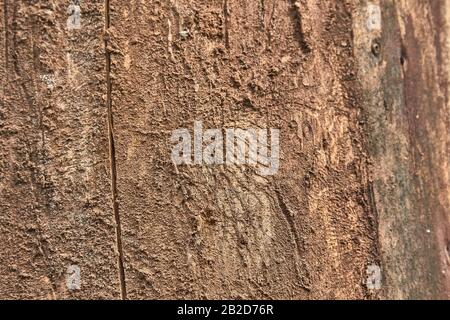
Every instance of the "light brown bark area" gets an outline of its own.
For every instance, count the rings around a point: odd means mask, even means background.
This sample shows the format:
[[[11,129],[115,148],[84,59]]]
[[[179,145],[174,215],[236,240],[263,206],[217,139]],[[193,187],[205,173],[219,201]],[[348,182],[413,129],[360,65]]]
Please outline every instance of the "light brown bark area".
[[[444,2],[408,1],[280,1],[198,0],[81,2],[83,28],[69,32],[66,27],[66,1],[21,2],[2,0],[2,7],[2,96],[0,114],[0,187],[1,231],[0,298],[276,298],[299,299],[330,298],[445,298],[448,281],[448,204],[448,63],[444,63],[446,24],[438,13]],[[193,128],[193,121],[202,119],[204,128],[280,128],[280,170],[275,176],[261,177],[249,166],[177,166],[172,165],[170,135],[175,128]],[[383,289],[379,293],[366,290],[366,268],[373,263],[383,268]],[[82,289],[69,292],[65,286],[67,266],[76,264],[81,267]],[[367,4],[380,5],[382,14],[381,29],[368,28]]]
[[[2,91],[0,117],[0,258],[0,298],[118,298],[118,278],[114,220],[112,213],[105,99],[106,90],[102,33],[104,25],[102,1],[91,1],[83,6],[83,29],[67,31],[67,1],[42,1],[34,2],[2,0],[2,47]],[[72,265],[79,265],[81,272],[81,290],[69,291],[66,286],[67,268]]]

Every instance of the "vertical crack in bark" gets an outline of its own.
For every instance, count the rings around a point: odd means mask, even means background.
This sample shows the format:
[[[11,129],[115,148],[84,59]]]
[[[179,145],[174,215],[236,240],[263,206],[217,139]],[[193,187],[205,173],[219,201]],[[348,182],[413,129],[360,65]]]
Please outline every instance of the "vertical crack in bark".
[[[118,260],[119,276],[121,296],[122,299],[127,299],[124,266],[121,225],[119,211],[117,195],[117,178],[116,159],[114,138],[113,125],[112,102],[111,94],[112,90],[111,78],[110,74],[111,68],[111,55],[108,48],[109,36],[106,36],[104,40],[106,64],[106,73],[107,95],[106,102],[107,106],[108,122],[109,149],[110,161],[111,186],[113,202],[113,209],[116,227],[116,239],[118,254]],[[109,0],[105,0],[105,31],[107,32],[110,26],[110,4]]]
[[[9,47],[8,38],[8,26],[7,13],[8,7],[7,0],[3,0],[3,12],[4,18],[3,16],[4,22],[4,53],[5,73],[6,81],[8,81],[8,74],[7,70],[8,66],[8,49],[9,51],[8,45]]]
[[[301,252],[301,242],[297,233],[292,211],[289,209],[285,202],[281,193],[277,188],[275,192],[281,211],[285,217],[286,221],[294,239],[295,245],[300,259],[302,255]]]
[[[230,48],[229,37],[229,15],[228,0],[224,0],[223,5],[224,26],[224,36],[225,46],[228,50]]]
[[[262,30],[264,30],[266,29],[265,22],[265,17],[266,13],[265,6],[265,0],[260,0],[260,18],[259,16]]]

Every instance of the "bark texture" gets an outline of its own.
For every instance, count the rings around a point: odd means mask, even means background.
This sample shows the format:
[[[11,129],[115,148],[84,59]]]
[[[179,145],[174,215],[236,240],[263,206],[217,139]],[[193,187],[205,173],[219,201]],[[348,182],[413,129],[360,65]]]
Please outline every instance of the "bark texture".
[[[69,0],[23,1],[1,0],[1,34],[0,179],[0,298],[55,299],[99,298],[146,299],[242,299],[307,299],[450,298],[449,144],[450,6],[444,1],[405,0],[399,1],[228,0],[80,1],[81,28],[67,29]],[[174,165],[171,160],[171,135],[174,129],[187,128],[192,134],[194,121],[203,121],[203,128],[280,128],[280,169],[274,176],[262,176],[250,166],[226,166]],[[369,290],[366,284],[369,266],[381,267],[381,290]],[[73,289],[68,281],[73,266],[79,267],[82,286]]]

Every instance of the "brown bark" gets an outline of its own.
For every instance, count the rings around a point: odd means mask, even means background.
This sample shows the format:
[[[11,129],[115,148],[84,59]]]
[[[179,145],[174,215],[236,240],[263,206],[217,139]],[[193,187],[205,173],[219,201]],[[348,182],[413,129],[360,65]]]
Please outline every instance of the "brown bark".
[[[448,149],[449,141],[448,61],[449,6],[443,1],[303,1],[253,0],[81,1],[81,29],[67,30],[67,1],[1,1],[1,54],[0,165],[0,298],[125,298],[129,299],[198,298],[372,299],[383,298],[449,298],[449,229]],[[174,129],[187,128],[192,134],[194,121],[203,121],[203,128],[280,128],[280,168],[274,176],[261,176],[252,166],[204,165],[174,165],[171,160],[171,135]],[[382,267],[382,290],[371,290],[366,287],[368,265]],[[67,285],[67,267],[79,266],[82,286],[74,290]]]
[[[112,213],[105,99],[106,92],[103,43],[100,32],[104,26],[102,0],[84,4],[84,29],[67,31],[67,4],[64,0],[56,3],[44,1],[35,2],[2,0],[2,95],[0,115],[0,210],[1,214],[0,251],[0,297],[8,298],[119,298],[114,220]],[[80,266],[82,281],[82,290],[68,292],[66,270],[73,265]]]
[[[378,217],[380,251],[382,258],[386,285],[383,291],[384,296],[392,298],[448,298],[449,273],[448,242],[449,231],[448,146],[449,138],[448,69],[448,63],[444,55],[447,51],[444,39],[448,32],[448,24],[441,13],[447,10],[445,2],[409,1],[381,1],[383,29],[379,32],[357,34],[356,52],[359,59],[361,81],[365,94],[364,113],[367,119],[368,147],[371,157],[371,177],[373,187],[374,205]],[[379,55],[374,55],[373,46],[379,43],[381,50]]]

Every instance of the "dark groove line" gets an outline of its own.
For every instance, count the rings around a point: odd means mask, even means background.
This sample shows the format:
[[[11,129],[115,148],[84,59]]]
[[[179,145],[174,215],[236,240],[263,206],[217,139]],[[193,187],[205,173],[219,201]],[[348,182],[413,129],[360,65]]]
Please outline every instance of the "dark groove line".
[[[116,226],[116,238],[118,254],[118,260],[119,276],[121,296],[123,300],[127,299],[124,265],[124,261],[122,241],[122,234],[121,225],[117,195],[117,175],[116,160],[114,136],[113,125],[112,100],[111,94],[112,92],[112,86],[110,73],[111,69],[111,55],[108,48],[109,40],[109,35],[105,35],[104,43],[105,47],[106,67],[107,98],[106,102],[107,106],[108,120],[109,150],[110,154],[111,183],[113,203],[113,208]],[[110,26],[110,0],[105,0],[105,32],[107,33]]]

